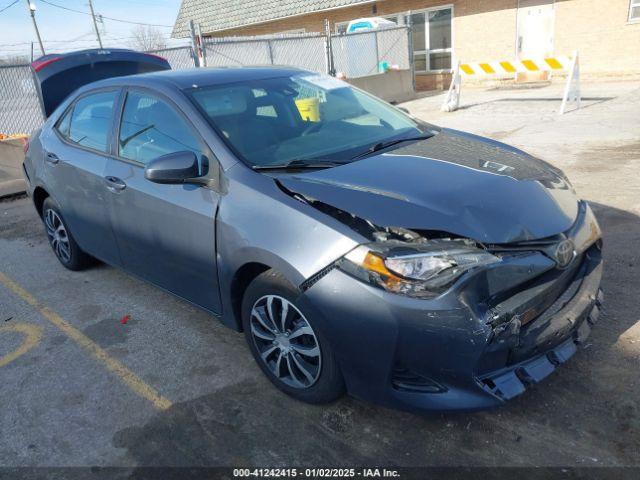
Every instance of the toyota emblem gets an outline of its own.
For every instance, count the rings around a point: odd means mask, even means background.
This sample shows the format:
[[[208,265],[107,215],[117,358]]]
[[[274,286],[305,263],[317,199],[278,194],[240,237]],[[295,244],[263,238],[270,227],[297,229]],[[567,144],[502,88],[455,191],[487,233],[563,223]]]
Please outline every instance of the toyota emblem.
[[[555,254],[556,261],[559,268],[564,268],[568,266],[572,261],[576,255],[575,246],[573,241],[569,239],[565,239],[558,244]]]

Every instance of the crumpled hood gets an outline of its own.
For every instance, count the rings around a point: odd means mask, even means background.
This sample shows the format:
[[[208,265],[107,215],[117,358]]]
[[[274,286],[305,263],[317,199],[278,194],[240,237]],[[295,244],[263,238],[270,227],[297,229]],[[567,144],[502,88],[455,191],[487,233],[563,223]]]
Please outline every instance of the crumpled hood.
[[[281,174],[276,177],[286,189],[345,211],[383,227],[401,227],[417,230],[441,231],[474,239],[481,242],[498,244],[539,239],[562,233],[572,226],[578,214],[578,200],[559,170],[519,150],[497,142],[461,132],[444,129],[435,137],[342,166],[293,175]]]

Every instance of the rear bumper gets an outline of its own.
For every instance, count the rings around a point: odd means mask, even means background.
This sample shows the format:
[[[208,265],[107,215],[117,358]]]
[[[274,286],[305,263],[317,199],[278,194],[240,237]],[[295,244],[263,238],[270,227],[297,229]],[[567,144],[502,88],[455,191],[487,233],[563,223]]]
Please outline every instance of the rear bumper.
[[[387,293],[356,280],[336,268],[305,292],[303,301],[309,302],[318,315],[317,322],[330,340],[340,363],[349,392],[354,396],[395,408],[423,411],[477,410],[498,406],[526,390],[527,386],[539,382],[572,356],[587,337],[598,318],[603,295],[599,288],[602,272],[601,251],[595,246],[587,251],[580,269],[573,281],[578,283],[570,300],[552,315],[542,315],[525,326],[506,333],[503,327],[499,333],[487,323],[487,317],[459,300],[457,295],[430,301],[413,299]],[[493,353],[502,348],[503,365],[486,370],[484,360],[489,350]]]

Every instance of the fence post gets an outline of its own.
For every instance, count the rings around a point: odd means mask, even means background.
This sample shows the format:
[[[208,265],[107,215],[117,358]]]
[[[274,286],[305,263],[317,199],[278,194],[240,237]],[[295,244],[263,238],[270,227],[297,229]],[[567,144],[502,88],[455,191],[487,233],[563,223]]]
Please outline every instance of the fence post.
[[[204,42],[204,39],[202,35],[202,32],[200,23],[198,23],[197,26],[197,35],[201,53],[202,65],[200,66],[208,67],[207,63],[206,46]]]
[[[325,19],[325,51],[326,59],[327,73],[332,76],[335,76],[335,72],[333,55],[332,46],[332,38],[329,19]]]
[[[189,29],[191,44],[193,58],[195,67],[200,67],[200,62],[199,49],[197,43],[197,37],[196,37],[194,21],[190,19],[189,24]]]
[[[269,39],[268,38],[267,43],[269,58],[271,65],[274,65],[274,61],[272,47],[271,40]]]
[[[381,73],[380,70],[380,65],[381,61],[380,56],[378,38],[378,32],[377,30],[373,30],[374,34],[375,52],[376,61],[376,65],[375,69],[376,73]]]
[[[412,87],[414,94],[416,91],[416,80],[414,59],[413,28],[412,13],[413,12],[409,11],[406,17],[406,21],[408,40],[408,50],[410,71],[411,73]]]

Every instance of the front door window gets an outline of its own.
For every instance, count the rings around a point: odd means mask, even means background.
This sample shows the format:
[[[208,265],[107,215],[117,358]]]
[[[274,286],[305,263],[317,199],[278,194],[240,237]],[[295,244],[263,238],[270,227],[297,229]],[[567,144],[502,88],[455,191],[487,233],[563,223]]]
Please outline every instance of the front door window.
[[[118,156],[145,164],[160,156],[181,151],[191,151],[200,156],[201,148],[198,140],[192,130],[175,110],[165,102],[152,95],[140,92],[130,92],[127,97],[122,118],[118,142]]]

